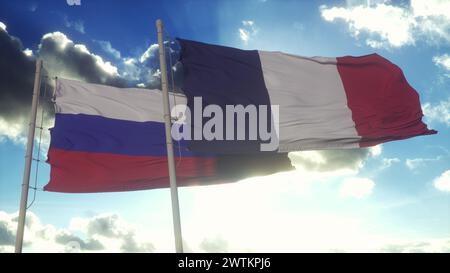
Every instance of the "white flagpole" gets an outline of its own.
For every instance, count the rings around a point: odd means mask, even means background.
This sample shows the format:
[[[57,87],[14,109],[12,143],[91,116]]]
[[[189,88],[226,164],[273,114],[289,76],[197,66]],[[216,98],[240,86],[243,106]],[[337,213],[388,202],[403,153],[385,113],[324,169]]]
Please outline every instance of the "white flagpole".
[[[167,80],[167,74],[164,43],[163,38],[163,23],[159,18],[156,23],[158,37],[161,79],[161,84],[163,95],[163,103],[164,113],[165,129],[167,148],[168,161],[170,184],[172,207],[173,220],[175,240],[176,252],[181,253],[183,252],[183,248],[181,228],[179,204],[176,180],[176,173],[172,140],[171,133],[171,122],[170,107]]]
[[[16,235],[15,248],[15,253],[21,253],[22,251],[24,232],[25,221],[26,215],[27,203],[29,188],[30,170],[31,170],[34,140],[36,124],[36,120],[37,110],[40,93],[41,76],[42,60],[38,59],[36,62],[36,67],[33,93],[29,127],[28,132],[27,147],[26,151],[24,173],[23,177],[21,197],[17,231]]]

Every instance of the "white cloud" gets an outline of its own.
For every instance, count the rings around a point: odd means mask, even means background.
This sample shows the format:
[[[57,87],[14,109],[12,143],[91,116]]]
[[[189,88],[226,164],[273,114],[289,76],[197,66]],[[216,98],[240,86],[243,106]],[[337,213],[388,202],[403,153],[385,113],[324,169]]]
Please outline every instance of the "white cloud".
[[[143,63],[148,59],[156,56],[154,55],[158,53],[159,45],[157,44],[151,44],[148,49],[143,53],[139,59],[140,62]]]
[[[249,39],[249,35],[248,31],[245,30],[241,28],[239,28],[239,35],[241,40],[245,43],[247,43]]]
[[[67,16],[65,16],[63,17],[64,21],[64,25],[68,28],[71,28],[83,34],[85,34],[85,30],[84,23],[82,20],[69,20]]]
[[[380,144],[369,148],[370,152],[370,153],[373,157],[377,157],[377,156],[381,155],[382,151],[382,144]]]
[[[370,47],[378,49],[383,47],[384,46],[383,42],[378,41],[370,39],[366,39],[366,45],[370,46]]]
[[[136,59],[132,58],[124,58],[124,64],[127,65],[132,65],[136,63]]]
[[[54,226],[42,224],[38,217],[33,212],[28,212],[26,220],[24,242],[24,249],[33,252],[59,252],[63,250],[64,247],[55,242],[56,230]],[[14,244],[17,225],[17,213],[10,214],[0,211],[0,245],[7,246],[6,251],[12,250]]]
[[[0,253],[13,253],[14,251],[14,246],[1,246],[0,244]]]
[[[0,143],[5,140],[8,139],[12,141],[17,144],[25,144],[26,142],[25,132],[26,128],[26,122],[23,117],[19,120],[10,121],[5,119],[0,116]]]
[[[105,213],[107,214],[102,214],[89,218],[75,218],[71,220],[70,227],[71,230],[85,234],[90,238],[93,238],[99,242],[108,250],[131,252],[151,252],[154,250],[154,246],[144,238],[137,234],[134,227],[122,219],[119,215],[111,213]]]
[[[0,116],[0,144],[5,141],[8,140],[15,144],[25,145],[27,140],[28,125],[29,121],[29,117],[25,115],[19,115],[13,118],[6,119]],[[44,112],[44,116],[42,120],[42,109],[40,105],[37,112],[36,123],[40,126],[42,121],[42,123],[44,129],[41,135],[39,127],[35,132],[35,136],[34,140],[36,145],[41,141],[40,145],[41,151],[41,156],[45,155],[48,149],[50,142],[50,131],[46,129],[53,127],[54,120],[49,113]]]
[[[450,1],[444,0],[411,0],[411,8],[413,9],[415,16],[425,17],[434,16],[442,16],[445,18],[450,19],[450,13],[448,12],[450,9]]]
[[[254,21],[250,20],[245,20],[243,21],[242,22],[242,27],[238,29],[239,36],[242,41],[243,41],[246,46],[250,40],[257,34],[258,30],[255,25]]]
[[[113,48],[110,42],[108,41],[96,41],[98,40],[94,41],[98,44],[99,44],[103,51],[104,51],[112,56],[117,59],[120,59],[121,57],[121,53],[117,49]]]
[[[99,56],[94,54],[91,54],[96,60],[97,65],[103,69],[104,71],[110,75],[115,76],[119,76],[117,67],[112,64],[110,63],[112,62],[104,61],[103,61],[102,57]]]
[[[434,180],[434,185],[438,190],[443,191],[450,192],[450,170],[448,170],[444,172],[438,177]]]
[[[254,25],[254,21],[249,20],[245,20],[241,22],[243,23],[242,24],[245,26],[249,26],[250,27]]]
[[[49,39],[55,41],[58,46],[60,50],[64,50],[69,44],[73,44],[73,41],[69,39],[68,38],[64,33],[57,31],[58,32],[48,33],[43,35],[42,40]]]
[[[421,0],[412,0],[409,6],[392,4],[388,1],[377,1],[374,3],[361,3],[361,1],[348,1],[347,7],[334,7],[320,6],[320,12],[325,21],[333,22],[340,19],[347,23],[351,35],[357,38],[363,33],[367,34],[366,43],[369,46],[375,48],[388,47],[399,47],[407,45],[414,45],[417,40],[421,39],[429,43],[450,42],[450,14],[447,12],[450,8],[450,3],[438,0],[425,1]]]
[[[398,158],[383,158],[382,160],[382,164],[380,168],[381,169],[386,169],[390,167],[395,163],[399,163],[400,161],[400,159]]]
[[[75,44],[74,47],[75,48],[82,52],[86,54],[90,54],[90,53],[86,46],[82,44]]]
[[[6,28],[7,28],[5,24],[4,23],[0,21],[0,29],[6,32]]]
[[[357,37],[362,31],[366,31],[376,33],[379,35],[380,39],[377,43],[387,42],[391,45],[396,47],[408,44],[412,44],[414,40],[411,33],[412,24],[413,22],[404,8],[383,4],[379,4],[374,7],[366,6],[358,6],[345,8],[339,7],[331,7],[333,8],[322,7],[321,10],[322,17],[327,21],[333,22],[337,19],[343,19],[349,26],[349,28],[353,36]],[[372,44],[373,44],[375,40],[371,38]]]
[[[151,72],[149,71],[145,71],[142,66],[142,64],[135,58],[127,57],[122,59],[123,63],[122,67],[121,68],[122,72],[121,75],[126,79],[133,81],[142,81],[146,79],[146,77],[143,77],[143,72],[145,75],[145,73],[149,74]]]
[[[129,70],[129,74],[137,76],[135,78],[138,83],[143,82],[147,88],[160,88],[159,63],[159,44],[151,44],[142,55],[138,58],[131,60],[128,59],[126,63],[125,68]],[[177,53],[178,45],[175,40],[164,41],[164,43],[166,50],[166,54],[169,54],[172,67],[174,74],[175,84],[177,85],[176,78],[177,80],[176,71],[176,66],[181,64],[177,63],[178,56],[178,51]],[[134,61],[138,59],[138,62]]]
[[[416,170],[417,168],[425,166],[427,163],[441,160],[442,156],[438,156],[434,158],[422,158],[406,159],[405,163],[407,167],[411,170]]]
[[[348,178],[344,180],[339,190],[340,196],[345,197],[362,198],[367,196],[371,194],[375,185],[375,184],[371,179],[365,178],[351,177],[353,178]]]
[[[43,36],[42,40],[45,41],[45,40],[52,41],[56,43],[60,51],[64,51],[66,50],[73,49],[79,53],[82,53],[86,55],[90,55],[94,59],[96,64],[100,69],[111,77],[115,77],[119,76],[118,68],[110,62],[102,60],[104,59],[97,55],[90,52],[87,47],[83,44],[76,44],[71,40],[62,32],[54,32],[52,33],[48,33]],[[57,71],[53,71],[55,75],[64,76],[66,77],[70,75],[64,75],[64,69],[63,68],[59,69],[54,69]],[[52,60],[51,63],[59,63]],[[38,47],[42,48],[42,44]]]
[[[23,49],[23,53],[27,56],[29,57],[33,56],[33,51],[31,49],[27,48],[24,50]]]
[[[450,55],[446,54],[441,55],[435,56],[433,58],[433,61],[435,64],[448,72],[447,77],[450,77]]]
[[[432,105],[431,103],[425,103],[422,107],[423,112],[426,119],[431,122],[439,122],[444,124],[448,126],[450,126],[450,96],[447,100],[443,100],[441,101],[437,104]]]

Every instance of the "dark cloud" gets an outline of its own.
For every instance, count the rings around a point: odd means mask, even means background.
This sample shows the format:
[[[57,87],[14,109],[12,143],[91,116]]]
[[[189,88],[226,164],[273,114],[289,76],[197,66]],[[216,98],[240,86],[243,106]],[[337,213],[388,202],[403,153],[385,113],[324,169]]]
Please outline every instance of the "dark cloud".
[[[27,112],[26,107],[31,104],[31,97],[32,93],[35,67],[35,63],[33,58],[26,56],[23,52],[24,49],[20,40],[10,35],[0,27],[0,116],[7,119],[18,116],[17,113],[22,113]]]
[[[121,87],[127,86],[126,81],[120,77],[116,67],[110,63],[103,60],[101,57],[91,53],[84,45],[76,44],[72,41],[64,34],[60,32],[55,32],[44,35],[41,42],[38,54],[44,61],[44,66],[51,75],[56,75],[62,77],[76,79],[91,83],[97,83]]]

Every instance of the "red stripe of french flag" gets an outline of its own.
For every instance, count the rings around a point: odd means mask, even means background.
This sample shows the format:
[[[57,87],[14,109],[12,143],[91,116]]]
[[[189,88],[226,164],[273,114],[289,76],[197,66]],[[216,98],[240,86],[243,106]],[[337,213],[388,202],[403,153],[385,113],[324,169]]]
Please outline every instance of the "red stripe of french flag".
[[[386,59],[376,54],[373,54],[361,57],[345,57],[337,58],[337,68],[344,87],[347,99],[347,103],[352,113],[352,118],[359,136],[361,136],[360,147],[372,146],[386,141],[402,139],[420,135],[435,134],[436,131],[428,129],[426,125],[421,120],[423,116],[418,94],[415,89],[410,86],[400,68]]]

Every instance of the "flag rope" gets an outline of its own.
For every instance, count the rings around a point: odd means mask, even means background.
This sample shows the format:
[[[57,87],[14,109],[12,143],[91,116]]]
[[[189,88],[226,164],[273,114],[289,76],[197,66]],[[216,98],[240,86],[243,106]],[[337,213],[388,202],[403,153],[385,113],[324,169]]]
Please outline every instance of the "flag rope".
[[[44,104],[46,100],[47,96],[47,82],[45,81],[41,82],[41,84],[44,84],[44,92],[42,98],[43,103],[42,104],[40,99],[38,103],[41,108],[41,116],[40,125],[41,126],[37,127],[40,131],[39,135],[37,151],[37,158],[32,160],[36,162],[35,172],[34,185],[35,186],[29,186],[29,189],[33,190],[33,195],[32,199],[30,203],[26,208],[27,210],[32,207],[32,206],[35,202],[38,188],[37,187],[37,183],[39,171],[39,166],[41,159],[41,153],[42,135],[44,127],[43,126],[44,120],[45,108]],[[48,76],[42,76],[41,79],[44,78],[48,78]]]
[[[165,38],[168,42],[168,47],[169,63],[171,79],[172,95],[174,102],[174,106],[177,106],[175,92],[174,71],[173,68],[173,63],[171,51],[170,44],[173,39],[174,38],[166,34],[167,32],[166,30],[163,34]],[[182,160],[181,151],[181,147],[179,139],[178,141],[177,139],[178,156],[176,166],[177,167],[179,166]],[[175,121],[178,120],[178,117],[174,117]],[[166,48],[165,44],[164,47]],[[170,100],[169,103],[170,105]]]

